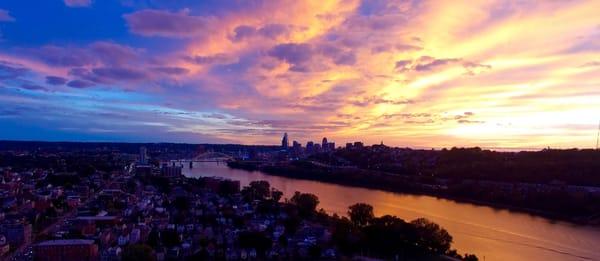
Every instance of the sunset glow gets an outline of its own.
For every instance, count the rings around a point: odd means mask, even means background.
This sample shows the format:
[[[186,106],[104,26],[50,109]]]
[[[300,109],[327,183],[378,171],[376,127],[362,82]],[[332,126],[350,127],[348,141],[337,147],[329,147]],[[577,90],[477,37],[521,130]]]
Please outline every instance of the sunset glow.
[[[302,143],[327,137],[339,144],[359,140],[369,144],[383,142],[394,146],[429,147],[476,146],[496,148],[595,147],[600,116],[600,1],[389,1],[385,0],[295,1],[248,1],[60,0],[38,1],[10,0],[0,2],[0,119],[2,139],[78,140],[266,144],[277,144],[284,132]]]

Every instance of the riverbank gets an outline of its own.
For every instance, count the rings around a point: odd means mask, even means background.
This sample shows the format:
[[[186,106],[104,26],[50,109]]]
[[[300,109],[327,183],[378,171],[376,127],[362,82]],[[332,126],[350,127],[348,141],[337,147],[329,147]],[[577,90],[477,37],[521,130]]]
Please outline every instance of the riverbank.
[[[297,179],[312,180],[348,186],[380,190],[397,193],[402,193],[420,195],[427,195],[460,202],[486,206],[542,217],[554,220],[566,221],[572,223],[582,225],[592,225],[596,226],[600,225],[600,221],[598,217],[594,217],[565,214],[566,213],[577,213],[571,212],[549,211],[533,207],[529,207],[488,200],[484,200],[471,196],[463,196],[465,190],[471,192],[478,188],[471,188],[462,184],[434,185],[415,182],[414,178],[382,172],[358,169],[330,169],[312,165],[308,162],[297,162],[294,164],[267,164],[256,162],[246,162],[234,161],[228,163],[228,167],[238,169],[249,171],[260,171],[266,174]],[[472,193],[472,195],[477,195],[477,193]],[[578,207],[573,204],[573,208]]]

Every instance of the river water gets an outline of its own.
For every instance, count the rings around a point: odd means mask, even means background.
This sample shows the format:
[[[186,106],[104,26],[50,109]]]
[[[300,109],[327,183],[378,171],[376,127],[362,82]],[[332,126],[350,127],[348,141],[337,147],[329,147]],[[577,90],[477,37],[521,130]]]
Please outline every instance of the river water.
[[[423,217],[438,223],[454,237],[453,247],[461,253],[472,253],[477,255],[480,260],[600,260],[600,227],[581,226],[526,214],[427,196],[395,193],[333,184],[307,180],[301,180],[268,175],[260,172],[248,172],[243,170],[231,169],[222,163],[195,163],[193,169],[184,168],[184,175],[189,177],[214,176],[240,181],[243,187],[253,180],[266,180],[275,188],[284,192],[285,197],[290,197],[296,191],[316,194],[320,201],[318,208],[323,208],[329,213],[345,215],[348,206],[358,202],[363,202],[372,205],[377,216],[388,214],[397,216],[407,221]]]

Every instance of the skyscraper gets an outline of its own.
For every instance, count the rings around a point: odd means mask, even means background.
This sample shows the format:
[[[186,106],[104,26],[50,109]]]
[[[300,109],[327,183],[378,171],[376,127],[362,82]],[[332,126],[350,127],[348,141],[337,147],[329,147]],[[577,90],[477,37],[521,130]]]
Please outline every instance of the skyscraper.
[[[321,149],[322,147],[323,151],[326,151],[328,147],[328,141],[326,137],[325,136],[322,140]]]
[[[312,141],[308,141],[306,145],[306,151],[309,155],[310,154],[314,153],[314,143]]]
[[[285,132],[282,140],[282,148],[287,150],[289,146],[288,136],[287,132],[286,134]]]
[[[139,163],[142,165],[146,165],[148,162],[147,154],[147,150],[146,147],[142,147],[140,148]]]

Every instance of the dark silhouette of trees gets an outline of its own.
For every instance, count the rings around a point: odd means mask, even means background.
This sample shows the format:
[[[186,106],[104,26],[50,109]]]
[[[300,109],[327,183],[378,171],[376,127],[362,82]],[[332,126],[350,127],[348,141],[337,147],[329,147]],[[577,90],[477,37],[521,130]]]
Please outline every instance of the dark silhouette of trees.
[[[318,197],[313,194],[307,193],[303,193],[296,191],[294,195],[290,200],[291,203],[297,206],[299,215],[303,217],[313,216],[312,215],[316,210],[317,205],[318,207],[319,202]]]
[[[271,195],[270,190],[270,184],[266,181],[262,180],[260,181],[254,181],[250,182],[249,186],[243,188],[241,192],[242,196],[248,201],[257,200],[263,200],[270,196]]]
[[[283,195],[283,192],[280,191],[274,188],[272,188],[271,193],[271,199],[275,202],[279,202]]]
[[[190,206],[190,199],[184,196],[177,196],[173,202],[173,206],[179,211],[183,212],[188,210]]]
[[[442,228],[437,224],[430,221],[424,218],[420,218],[415,220],[411,221],[411,225],[415,226],[418,238],[417,242],[420,246],[424,247],[433,252],[441,254],[445,253],[450,249],[452,241],[452,237],[446,230]]]
[[[121,260],[124,261],[139,261],[137,260],[155,261],[156,259],[156,255],[155,255],[153,250],[150,246],[142,244],[133,244],[135,245],[130,245],[125,248],[122,254]]]
[[[364,203],[358,203],[349,207],[348,214],[350,218],[350,219],[354,224],[354,225],[359,227],[363,227],[370,223],[374,217],[373,208],[372,206]]]
[[[452,237],[442,228],[438,225],[425,219],[418,219],[409,223],[395,216],[386,215],[379,217],[373,217],[373,209],[369,204],[359,203],[349,207],[348,213],[351,218],[341,217],[332,217],[334,224],[334,232],[331,239],[342,253],[348,255],[358,254],[387,259],[423,259],[428,256],[445,255],[462,258],[455,250],[451,250]],[[475,255],[466,255],[471,260],[477,260]]]
[[[160,237],[163,245],[167,247],[173,247],[178,245],[182,243],[179,236],[177,232],[173,230],[165,230],[160,233]]]
[[[267,250],[271,248],[272,244],[272,240],[268,237],[262,232],[244,231],[239,234],[239,243],[242,248],[252,248],[256,249],[259,255],[263,255]]]

